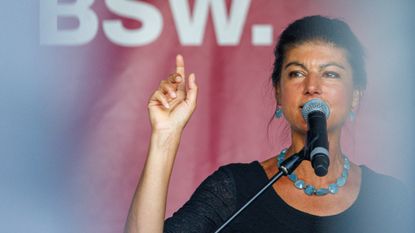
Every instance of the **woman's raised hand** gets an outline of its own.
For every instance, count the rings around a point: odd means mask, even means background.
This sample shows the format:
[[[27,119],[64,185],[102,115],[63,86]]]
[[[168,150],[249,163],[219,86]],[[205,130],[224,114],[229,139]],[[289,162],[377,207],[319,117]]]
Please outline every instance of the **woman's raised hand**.
[[[188,78],[188,87],[186,87],[186,80],[184,64],[184,60],[181,55],[177,55],[176,60],[176,72],[172,74],[171,73],[167,79],[161,81],[159,88],[153,94],[150,98],[148,105],[150,120],[153,130],[163,131],[165,130],[169,131],[173,130],[182,130],[186,125],[196,106],[197,93],[198,88],[195,82],[195,74],[190,74]]]
[[[147,158],[135,193],[130,208],[124,232],[128,233],[149,232],[163,232],[168,186],[178,148],[180,141],[182,131],[196,107],[197,87],[194,74],[190,75],[186,81],[183,57],[179,54],[176,58],[176,72],[172,74],[166,79],[161,81],[159,88],[152,95],[148,103],[148,111],[153,131],[151,137]]]

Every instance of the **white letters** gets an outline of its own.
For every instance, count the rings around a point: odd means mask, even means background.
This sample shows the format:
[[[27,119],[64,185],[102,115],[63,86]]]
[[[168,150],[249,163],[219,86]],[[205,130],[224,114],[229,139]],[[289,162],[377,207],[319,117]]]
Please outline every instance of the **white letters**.
[[[121,20],[104,20],[103,27],[104,31],[109,40],[116,44],[123,46],[137,46],[149,44],[158,38],[162,30],[163,24],[161,13],[153,6],[148,3],[126,0],[106,0],[107,7],[113,12],[119,15],[128,17],[139,20],[142,24],[141,28],[133,30],[128,30],[123,27]]]
[[[226,15],[226,9],[224,1],[211,1],[212,5],[212,12],[213,20],[215,28],[216,35],[219,45],[238,45],[240,40],[243,29],[246,19],[247,14],[250,4],[250,0],[233,0],[230,13],[229,21],[227,20]]]
[[[90,8],[94,1],[95,0],[78,0],[73,3],[58,4],[58,0],[40,0],[40,18],[39,22],[40,30],[40,43],[47,45],[82,45],[87,43],[95,37],[98,29],[98,19],[95,13]],[[78,19],[79,23],[79,27],[75,29],[58,30],[58,16],[74,17]]]
[[[272,41],[273,39],[272,35],[273,33],[273,29],[271,25],[254,25],[252,28],[252,44],[254,45],[261,46],[265,46],[272,45]]]
[[[232,0],[227,12],[226,0],[194,0],[194,6],[191,10],[189,0],[168,0],[180,43],[184,46],[197,46],[202,45],[210,12],[217,43],[223,46],[237,46],[240,42],[247,18],[251,0]],[[74,46],[87,44],[97,35],[99,24],[97,15],[91,7],[95,0],[74,0],[70,2],[58,0],[40,0],[40,10],[39,14],[40,40],[41,45],[70,45]],[[159,9],[146,1],[134,0],[105,0],[105,5],[112,13],[141,23],[139,28],[133,29],[125,27],[121,19],[106,19],[102,21],[103,32],[108,40],[115,44],[122,46],[142,46],[150,44],[159,38],[163,28],[163,16]],[[270,24],[254,24],[251,28],[252,45],[258,46],[271,45],[273,29]],[[80,23],[74,28],[59,28],[58,23],[65,18],[76,19]]]
[[[217,39],[219,45],[236,45],[239,43],[250,4],[250,0],[244,0],[232,1],[232,4],[229,19],[227,18],[225,0],[196,0],[192,18],[190,15],[189,5],[187,0],[169,0],[175,23],[179,36],[180,40],[183,45],[201,45],[205,30],[209,7],[211,5],[213,21]]]

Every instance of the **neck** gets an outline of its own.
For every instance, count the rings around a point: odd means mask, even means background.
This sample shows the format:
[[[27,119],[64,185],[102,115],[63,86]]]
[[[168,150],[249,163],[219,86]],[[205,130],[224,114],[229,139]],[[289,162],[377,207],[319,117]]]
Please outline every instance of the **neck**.
[[[343,169],[343,162],[341,149],[340,144],[340,140],[341,130],[336,131],[328,132],[329,149],[329,154],[330,164],[328,172],[326,176],[322,177],[315,175],[314,170],[311,165],[311,161],[303,161],[295,171],[298,177],[303,180],[307,183],[319,188],[328,186],[329,184],[334,183],[339,176],[340,176]],[[298,132],[292,131],[291,134],[292,139],[292,143],[287,152],[287,157],[299,151],[304,147],[305,143],[306,134]]]

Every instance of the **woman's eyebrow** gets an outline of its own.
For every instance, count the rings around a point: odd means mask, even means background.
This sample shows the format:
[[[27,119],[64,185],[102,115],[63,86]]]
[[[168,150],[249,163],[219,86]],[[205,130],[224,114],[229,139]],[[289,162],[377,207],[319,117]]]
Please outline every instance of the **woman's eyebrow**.
[[[344,70],[345,70],[345,67],[340,64],[339,64],[335,62],[331,62],[324,64],[320,65],[320,70],[321,70],[329,66],[335,66]]]
[[[345,67],[342,65],[338,63],[334,62],[328,62],[330,63],[323,64],[319,66],[320,70],[321,70],[327,67],[331,66],[335,66],[341,69],[345,70]],[[286,69],[290,66],[299,66],[305,70],[307,70],[306,66],[302,63],[297,61],[287,63],[284,67],[284,69]]]
[[[295,61],[287,63],[284,67],[284,69],[287,69],[288,67],[293,65],[294,66],[299,66],[304,69],[307,70],[307,69],[304,64],[301,63],[297,61]]]

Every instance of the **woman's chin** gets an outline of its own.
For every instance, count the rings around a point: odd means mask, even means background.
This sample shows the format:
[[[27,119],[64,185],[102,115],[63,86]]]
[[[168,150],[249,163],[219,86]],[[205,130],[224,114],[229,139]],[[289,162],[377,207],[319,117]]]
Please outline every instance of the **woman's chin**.
[[[291,127],[292,134],[293,133],[300,135],[304,135],[305,136],[307,134],[308,128],[306,124],[302,125],[298,125],[292,126]]]

